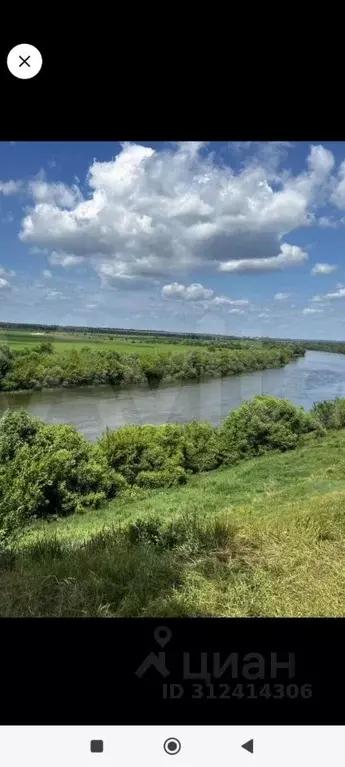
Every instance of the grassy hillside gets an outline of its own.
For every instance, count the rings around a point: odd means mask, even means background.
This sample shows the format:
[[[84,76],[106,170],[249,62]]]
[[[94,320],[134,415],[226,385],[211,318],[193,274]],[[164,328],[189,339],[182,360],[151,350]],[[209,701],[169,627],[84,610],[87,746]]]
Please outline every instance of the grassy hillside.
[[[186,486],[169,490],[149,491],[131,488],[104,509],[50,522],[37,523],[20,540],[15,552],[5,551],[0,559],[0,614],[4,616],[282,616],[345,616],[345,434],[343,430],[330,432],[320,440],[309,434],[305,445],[291,452],[269,454],[243,462],[232,468],[192,477]]]

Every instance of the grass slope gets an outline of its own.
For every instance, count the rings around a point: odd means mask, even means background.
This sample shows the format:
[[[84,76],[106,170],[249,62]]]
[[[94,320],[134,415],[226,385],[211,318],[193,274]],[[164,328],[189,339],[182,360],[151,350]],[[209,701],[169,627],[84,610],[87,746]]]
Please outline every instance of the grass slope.
[[[319,441],[310,437],[302,448],[286,454],[273,454],[243,462],[234,468],[195,477],[183,488],[158,492],[130,491],[101,511],[36,525],[24,534],[16,553],[5,552],[0,561],[0,614],[4,616],[236,616],[273,616],[278,617],[345,616],[345,430],[330,433]]]

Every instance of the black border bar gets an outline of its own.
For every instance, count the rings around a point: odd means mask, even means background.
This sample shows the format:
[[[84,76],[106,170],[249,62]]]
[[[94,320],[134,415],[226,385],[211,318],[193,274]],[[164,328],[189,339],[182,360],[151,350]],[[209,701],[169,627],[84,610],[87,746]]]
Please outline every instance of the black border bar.
[[[343,657],[345,620],[339,619],[163,619],[0,619],[1,653],[2,657],[0,719],[3,724],[186,724],[344,724],[344,709],[338,702],[344,688],[345,676]]]

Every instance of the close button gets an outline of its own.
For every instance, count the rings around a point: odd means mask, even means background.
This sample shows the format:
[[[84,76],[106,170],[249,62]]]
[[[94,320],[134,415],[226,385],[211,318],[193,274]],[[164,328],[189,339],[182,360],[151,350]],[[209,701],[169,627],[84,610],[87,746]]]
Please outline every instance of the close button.
[[[12,75],[20,79],[29,79],[35,77],[39,72],[42,66],[42,56],[40,52],[36,47],[29,44],[24,43],[16,46],[10,50],[7,59],[7,66]]]

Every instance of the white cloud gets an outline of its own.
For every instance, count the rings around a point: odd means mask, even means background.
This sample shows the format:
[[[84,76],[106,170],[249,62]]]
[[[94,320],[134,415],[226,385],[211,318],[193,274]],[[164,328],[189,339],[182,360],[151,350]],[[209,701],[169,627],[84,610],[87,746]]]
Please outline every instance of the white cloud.
[[[266,312],[260,312],[262,313],[258,314],[258,318],[260,319],[269,318],[269,314]]]
[[[84,259],[83,257],[77,256],[70,254],[62,252],[56,252],[54,251],[49,258],[49,262],[53,265],[58,265],[66,268],[78,265],[78,264],[83,263]]]
[[[219,264],[219,271],[234,272],[261,272],[272,271],[302,264],[308,260],[308,254],[298,246],[292,246],[284,242],[280,249],[280,253],[276,256],[268,258],[262,258],[235,260]]]
[[[11,180],[4,182],[0,181],[0,194],[7,196],[14,195],[21,191],[23,187],[23,182],[20,180],[17,181]]]
[[[76,185],[69,187],[62,183],[48,183],[43,178],[29,182],[27,189],[28,194],[32,197],[37,206],[42,205],[55,205],[61,208],[72,208],[82,200],[82,195],[79,189]]]
[[[164,298],[182,299],[188,301],[195,301],[206,300],[212,297],[214,294],[213,290],[204,288],[201,284],[196,283],[186,286],[176,282],[169,285],[163,286],[161,293]]]
[[[318,225],[324,228],[337,228],[340,222],[332,217],[328,216],[320,216],[318,220]]]
[[[11,269],[7,269],[0,265],[0,277],[6,277],[4,278],[11,277],[9,278],[16,276],[16,272],[15,271]]]
[[[5,279],[1,277],[0,278],[0,289],[8,289],[11,287],[9,282]]]
[[[240,314],[242,315],[246,313],[242,310],[235,308],[233,308],[228,311],[229,314]]]
[[[312,275],[325,274],[327,274],[331,273],[337,269],[337,266],[326,263],[316,263],[312,269],[311,272]]]
[[[231,299],[227,297],[221,296],[216,296],[212,299],[211,304],[214,306],[238,305],[249,305],[249,302],[250,303],[248,299]]]
[[[98,305],[95,303],[91,303],[86,305],[86,309],[92,310],[91,309],[97,308]]]
[[[310,299],[309,300],[309,301],[314,303],[318,303],[322,301],[323,301],[323,297],[318,295],[316,295]]]
[[[249,299],[233,299],[223,296],[216,296],[214,290],[208,289],[199,283],[195,283],[188,286],[175,282],[175,283],[164,285],[161,291],[161,295],[166,299],[190,302],[194,304],[201,303],[204,309],[223,308],[238,306],[245,306],[249,305]],[[244,313],[240,310],[236,310],[236,313]],[[235,313],[231,308],[229,313]]]
[[[339,287],[339,289],[335,292],[333,292],[325,294],[324,298],[329,299],[333,299],[344,298],[345,296],[345,287]]]
[[[337,179],[333,193],[331,197],[331,201],[341,210],[345,209],[345,160],[340,165],[338,170]]]
[[[302,314],[310,314],[323,313],[323,309],[311,308],[312,307],[309,308],[309,307],[302,310]]]
[[[22,241],[42,248],[90,259],[93,267],[103,278],[119,284],[134,280],[162,280],[168,277],[187,275],[200,266],[227,272],[265,271],[302,265],[309,257],[300,247],[282,242],[282,237],[297,227],[308,226],[313,222],[315,206],[327,185],[334,161],[332,154],[322,146],[312,147],[308,158],[306,171],[296,176],[277,172],[276,161],[279,147],[266,148],[256,160],[237,171],[217,163],[214,154],[200,151],[206,144],[198,142],[183,142],[161,151],[135,144],[124,144],[116,158],[107,162],[93,162],[88,172],[89,198],[83,199],[77,185],[50,184],[42,177],[28,184],[34,205],[22,221],[20,237]]]
[[[290,297],[290,294],[286,293],[276,293],[274,296],[274,300],[279,300],[277,301],[284,300]]]
[[[52,272],[50,270],[46,269],[42,270],[42,276],[49,279],[52,278]]]
[[[61,292],[54,289],[46,293],[46,298],[49,299],[66,299],[67,297]]]
[[[310,154],[308,158],[308,164],[311,171],[313,173],[320,178],[325,178],[330,172],[333,168],[335,163],[334,157],[332,153],[321,145],[315,145],[311,147]]]

